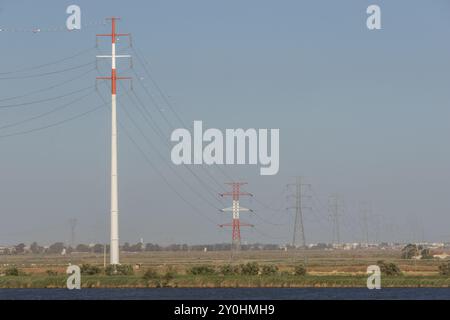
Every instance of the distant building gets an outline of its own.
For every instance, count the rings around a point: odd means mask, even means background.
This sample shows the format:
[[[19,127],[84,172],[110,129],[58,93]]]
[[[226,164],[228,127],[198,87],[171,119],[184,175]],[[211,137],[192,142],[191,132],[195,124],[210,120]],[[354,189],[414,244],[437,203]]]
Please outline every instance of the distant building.
[[[435,258],[439,259],[444,260],[450,257],[450,255],[446,253],[443,253],[439,254],[435,254],[434,253],[433,258]]]

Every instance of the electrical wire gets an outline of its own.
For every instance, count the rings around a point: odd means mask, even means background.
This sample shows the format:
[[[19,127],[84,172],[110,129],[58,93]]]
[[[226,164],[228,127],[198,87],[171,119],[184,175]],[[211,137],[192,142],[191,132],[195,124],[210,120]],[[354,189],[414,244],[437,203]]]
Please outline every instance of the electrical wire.
[[[90,65],[95,65],[95,62],[90,62],[83,64],[74,66],[69,68],[61,69],[49,72],[40,73],[31,75],[16,76],[6,77],[1,77],[0,80],[10,80],[23,79],[27,79],[43,77],[51,75],[63,73],[67,71],[70,71],[80,69]]]
[[[79,79],[93,71],[97,69],[93,68],[74,77],[67,80],[61,82],[61,81],[55,84],[48,87],[43,88],[31,91],[24,94],[10,97],[6,98],[0,99],[0,102],[8,101],[22,98],[33,95],[33,94],[48,91],[65,85],[69,83]]]
[[[152,95],[148,90],[142,83],[139,76],[133,68],[133,71],[140,85],[144,90],[155,106],[155,107],[161,116],[165,121],[169,128],[174,129],[175,129],[175,127],[168,119],[164,113],[165,112],[162,112],[160,107],[156,100],[154,99]],[[205,174],[210,178],[213,183],[217,184],[220,189],[223,190],[224,188],[223,184],[220,184],[214,177],[205,167],[201,166],[200,168],[204,170]],[[136,96],[136,98],[141,101],[139,101],[142,107],[142,108],[146,109],[144,105],[141,100],[137,97],[137,94],[133,92]],[[215,191],[219,194],[221,192]],[[162,132],[161,128],[159,131]],[[194,153],[194,157],[196,156]],[[170,148],[169,144],[168,147]]]
[[[38,69],[57,64],[75,58],[91,51],[95,49],[96,47],[94,46],[89,48],[88,48],[78,52],[78,53],[69,56],[61,59],[46,63],[35,66],[31,66],[11,71],[4,72],[0,72],[0,75],[6,75],[16,73],[20,73],[26,71],[30,71]]]
[[[144,59],[134,47],[131,47],[132,50],[138,59],[138,60],[143,67],[144,71],[150,79],[152,83],[159,93],[165,103],[181,124],[185,127],[187,127],[185,123],[165,94],[152,75],[150,71],[150,65],[147,60]],[[226,179],[233,181],[235,180],[221,167],[217,166],[218,169]],[[219,185],[223,187],[219,182]]]
[[[183,165],[194,177],[201,185],[205,188],[206,192],[211,194],[211,190],[212,188],[205,183],[188,165],[184,164]],[[165,148],[166,146],[169,151],[170,149],[170,145],[163,135],[161,130],[156,123],[152,120],[153,125],[157,128],[161,138],[165,143]],[[218,198],[218,196],[220,192],[216,190],[216,194],[212,194],[213,198],[217,201],[221,203],[220,198]],[[142,107],[142,108],[146,110],[142,102],[134,92],[133,91],[133,95],[137,98],[140,103]]]
[[[1,126],[0,125],[0,130],[17,126],[46,116],[61,110],[82,100],[92,94],[94,92],[90,92],[80,97],[60,106],[54,108],[50,110],[32,117],[28,118],[15,122]]]
[[[126,107],[123,110],[127,116],[133,124],[138,130],[144,138],[150,145],[152,148],[152,150],[156,151],[156,152],[167,166],[167,167],[172,168],[167,163],[164,158],[161,154],[154,146],[150,139],[147,138],[147,137],[142,130],[131,116]],[[206,198],[194,188],[184,179],[173,170],[173,171],[182,181],[184,183],[188,186],[189,190],[190,190],[196,194],[204,201],[213,208],[217,210],[219,210],[219,208],[213,204]]]
[[[139,132],[145,140],[156,153],[163,161],[163,162],[182,182],[188,186],[189,190],[190,190],[198,196],[209,205],[216,210],[219,210],[219,208],[213,204],[200,193],[182,177],[169,165],[167,163],[165,160],[164,156],[160,153],[151,140],[147,137],[143,131],[137,123],[132,117],[130,113],[128,112],[127,108],[123,108],[125,114],[130,120],[134,126]],[[106,100],[100,94],[100,96],[104,102]],[[129,92],[126,89],[125,92]]]
[[[88,86],[65,94],[49,98],[38,100],[21,103],[12,104],[4,105],[0,105],[0,109],[15,108],[25,106],[42,103],[43,102],[47,102],[56,100],[64,98],[75,94],[81,92],[85,91],[89,89],[92,89],[96,86]]]
[[[0,139],[10,137],[24,135],[44,130],[50,128],[55,127],[68,122],[81,118],[100,109],[104,107],[104,104],[103,104],[84,112],[68,118],[40,127],[31,129],[19,132],[12,133],[10,134],[0,135]]]

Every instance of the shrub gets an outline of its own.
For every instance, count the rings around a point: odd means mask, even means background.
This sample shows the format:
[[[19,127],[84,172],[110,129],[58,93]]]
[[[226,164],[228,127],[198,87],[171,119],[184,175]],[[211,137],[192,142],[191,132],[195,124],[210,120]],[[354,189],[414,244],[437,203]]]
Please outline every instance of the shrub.
[[[427,260],[429,259],[433,259],[433,255],[431,253],[430,249],[426,248],[421,251],[421,259]]]
[[[164,280],[168,281],[169,280],[173,279],[177,274],[177,271],[171,266],[169,266],[166,271],[164,275],[163,276]]]
[[[215,274],[216,271],[215,270],[213,267],[205,265],[201,266],[197,266],[191,267],[187,272],[193,275],[210,275]]]
[[[155,269],[151,268],[150,268],[148,269],[147,269],[143,276],[146,280],[154,279],[158,278],[158,274]]]
[[[299,276],[305,276],[307,272],[307,271],[304,265],[300,264],[294,267],[294,275]]]
[[[58,272],[54,270],[46,270],[46,274],[49,276],[57,276],[58,274]]]
[[[133,275],[134,273],[133,267],[130,265],[125,264],[123,265],[118,265],[117,268],[117,274],[122,275]]]
[[[275,275],[278,271],[278,267],[274,265],[263,265],[261,270],[261,274],[265,276]]]
[[[401,271],[398,266],[394,263],[387,263],[381,260],[377,262],[377,264],[380,268],[380,270],[383,275],[390,276],[398,276],[402,274]]]
[[[234,266],[229,264],[227,264],[220,267],[220,273],[224,275],[234,275],[239,274],[239,268],[238,266]]]
[[[131,265],[125,265],[110,265],[106,267],[105,272],[106,275],[133,275],[134,273],[134,271]]]
[[[445,276],[450,276],[450,261],[446,261],[448,262],[443,263],[440,265],[439,266],[439,271],[440,275]]]
[[[92,265],[88,264],[82,264],[80,268],[81,274],[84,275],[95,275],[100,273],[101,271],[101,269],[97,266]]]
[[[402,248],[402,256],[401,254],[402,259],[412,259],[413,256],[415,256],[419,253],[419,249],[417,245],[415,244],[409,244]]]
[[[248,262],[250,263],[240,265],[241,274],[244,275],[258,275],[259,271],[259,267],[258,263],[254,262]]]
[[[106,266],[106,267],[104,271],[106,275],[115,275],[116,273],[116,269],[114,265],[110,265]]]
[[[15,266],[10,266],[12,267],[8,267],[5,271],[5,275],[8,276],[19,276],[19,269]]]

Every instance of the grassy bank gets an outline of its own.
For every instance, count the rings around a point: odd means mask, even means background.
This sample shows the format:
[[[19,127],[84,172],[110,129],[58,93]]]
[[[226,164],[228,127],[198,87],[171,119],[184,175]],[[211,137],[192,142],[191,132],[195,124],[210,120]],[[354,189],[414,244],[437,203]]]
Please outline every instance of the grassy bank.
[[[366,287],[366,276],[342,275],[325,275],[321,276],[309,275],[300,277],[292,275],[258,276],[248,276],[232,275],[228,276],[216,275],[201,275],[197,276],[189,275],[177,275],[171,279],[157,278],[148,280],[138,275],[120,276],[93,275],[95,276],[82,276],[82,288],[146,288],[169,287],[202,287],[206,288],[217,287],[231,288],[236,287],[343,287]],[[60,275],[55,276],[33,275],[28,276],[6,276],[0,277],[0,288],[66,288],[66,276]],[[450,278],[438,276],[415,276],[403,275],[405,276],[387,277],[382,277],[382,287],[450,287]]]

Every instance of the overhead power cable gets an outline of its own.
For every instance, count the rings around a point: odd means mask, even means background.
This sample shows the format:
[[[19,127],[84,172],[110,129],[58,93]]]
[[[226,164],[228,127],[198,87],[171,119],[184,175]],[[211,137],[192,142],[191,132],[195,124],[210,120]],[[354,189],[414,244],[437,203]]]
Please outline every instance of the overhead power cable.
[[[95,49],[95,46],[88,48],[78,52],[78,53],[71,55],[67,57],[50,62],[34,66],[30,66],[22,68],[15,70],[4,72],[0,72],[0,75],[5,75],[24,72],[26,71],[30,71],[35,70],[49,66],[51,66],[77,57],[87,53]]]
[[[1,77],[0,80],[7,80],[24,79],[37,78],[46,76],[51,75],[62,73],[73,70],[80,69],[86,67],[90,65],[95,65],[95,62],[91,62],[79,65],[78,65],[71,67],[48,72],[41,73],[29,75],[14,76],[6,77]]]
[[[1,126],[0,125],[0,130],[17,126],[46,116],[61,110],[82,100],[93,93],[95,91],[93,91],[71,101],[60,106],[58,106],[50,110],[32,117],[28,118],[15,122]]]
[[[64,98],[75,94],[81,92],[86,91],[86,90],[95,88],[95,86],[89,86],[65,94],[49,98],[21,103],[12,104],[4,105],[0,105],[0,109],[15,108],[25,106],[42,103],[43,102],[47,102],[56,100]]]
[[[185,127],[187,127],[185,123],[172,104],[166,95],[158,84],[155,79],[152,75],[150,71],[150,65],[139,53],[133,46],[132,49],[138,60],[143,67],[143,69],[146,74],[150,79],[154,87],[155,87],[165,103],[181,124]],[[234,180],[221,166],[217,166],[218,169],[226,179],[233,181]],[[153,101],[155,101],[144,85],[143,87]],[[219,182],[219,184],[223,189],[223,187]],[[156,108],[160,111],[159,107]]]
[[[23,135],[40,131],[50,128],[58,126],[63,124],[83,117],[100,109],[104,107],[104,104],[102,104],[90,110],[89,110],[71,117],[52,123],[44,126],[27,130],[13,133],[10,134],[0,135],[0,139],[10,137]]]
[[[76,80],[80,79],[84,76],[97,69],[93,68],[92,68],[74,77],[64,81],[60,81],[57,83],[48,87],[43,88],[35,90],[19,95],[6,98],[0,99],[0,102],[8,101],[22,98],[30,96],[34,94],[43,92],[51,90],[65,85]]]

